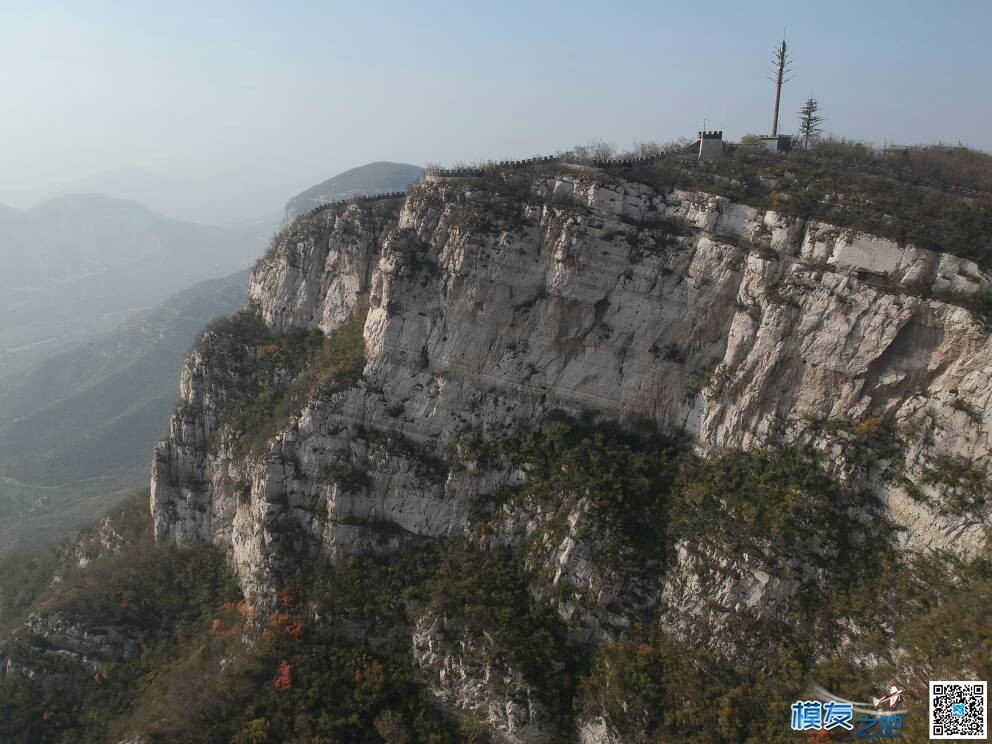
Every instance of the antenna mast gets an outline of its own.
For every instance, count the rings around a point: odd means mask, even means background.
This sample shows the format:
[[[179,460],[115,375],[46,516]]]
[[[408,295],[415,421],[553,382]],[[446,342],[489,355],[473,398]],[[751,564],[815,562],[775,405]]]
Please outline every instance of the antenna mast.
[[[790,74],[791,68],[791,60],[787,52],[787,41],[783,38],[774,53],[773,60],[773,77],[769,79],[775,82],[776,88],[772,134],[773,137],[778,135],[778,128],[781,92],[782,85],[792,79]]]

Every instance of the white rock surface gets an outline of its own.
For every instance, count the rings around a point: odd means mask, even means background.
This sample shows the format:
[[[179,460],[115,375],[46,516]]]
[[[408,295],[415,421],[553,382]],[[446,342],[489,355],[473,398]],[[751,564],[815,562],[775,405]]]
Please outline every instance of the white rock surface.
[[[478,494],[493,490],[506,474],[457,474],[439,482],[420,473],[413,458],[376,443],[376,432],[396,431],[440,457],[460,434],[479,431],[495,437],[533,422],[550,409],[591,410],[622,421],[653,420],[660,428],[686,431],[703,451],[807,438],[810,420],[882,417],[894,424],[905,442],[897,465],[914,481],[942,458],[960,457],[988,474],[992,359],[989,335],[967,310],[920,295],[987,290],[990,278],[968,261],[729,202],[721,197],[681,190],[662,195],[643,185],[583,175],[538,179],[530,199],[504,198],[462,180],[428,179],[414,186],[396,218],[355,206],[323,212],[309,224],[299,224],[254,271],[249,295],[271,328],[334,328],[367,300],[365,381],[351,389],[309,404],[261,457],[236,459],[222,445],[211,453],[207,447],[226,385],[238,384],[232,369],[209,368],[194,352],[182,374],[183,407],[173,419],[169,438],[156,449],[152,478],[152,504],[158,540],[211,541],[230,550],[249,592],[261,591],[278,577],[281,547],[289,544],[332,557],[358,550],[387,549],[405,533],[437,536],[461,528]],[[976,552],[988,539],[988,516],[937,514],[948,493],[938,485],[919,485],[936,505],[912,500],[904,487],[875,478],[871,484],[889,504],[908,545]],[[349,495],[320,481],[321,470],[339,461],[374,465],[369,492]],[[383,522],[399,529],[386,540],[371,526]],[[233,482],[249,484],[250,497],[239,500]]]
[[[452,625],[441,617],[424,617],[418,622],[413,637],[413,660],[432,694],[445,708],[460,716],[468,715],[486,722],[497,741],[514,744],[548,741],[548,721],[542,705],[537,699],[536,693],[523,679],[522,675],[502,662],[486,644],[461,639]]]

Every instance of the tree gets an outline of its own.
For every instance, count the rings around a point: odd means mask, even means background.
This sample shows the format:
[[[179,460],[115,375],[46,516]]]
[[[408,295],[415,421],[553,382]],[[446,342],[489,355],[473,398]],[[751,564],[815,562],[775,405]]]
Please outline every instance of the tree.
[[[616,156],[616,148],[611,144],[603,140],[597,139],[590,142],[588,146],[590,158],[595,161],[607,161]]]
[[[803,142],[804,149],[809,149],[810,144],[818,138],[822,131],[821,125],[823,121],[823,117],[818,114],[819,108],[818,102],[811,95],[804,104],[799,113],[800,120],[799,135]]]
[[[292,675],[291,666],[285,659],[280,662],[278,673],[274,679],[273,684],[276,689],[282,692],[289,690],[292,686]]]
[[[613,158],[616,154],[616,148],[611,144],[602,140],[597,139],[590,142],[589,144],[576,146],[562,154],[566,159],[587,163],[593,163],[607,161]]]

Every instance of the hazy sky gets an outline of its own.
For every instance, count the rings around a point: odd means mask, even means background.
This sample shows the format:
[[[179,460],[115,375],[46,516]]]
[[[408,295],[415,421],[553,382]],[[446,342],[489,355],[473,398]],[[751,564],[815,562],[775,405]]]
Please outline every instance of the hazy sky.
[[[992,2],[715,2],[457,2],[210,2],[57,2],[0,0],[0,202],[23,208],[54,194],[104,181],[94,175],[128,166],[118,181],[143,178],[187,197],[172,208],[179,217],[221,223],[271,214],[291,195],[344,169],[377,159],[422,163],[533,155],[601,137],[620,145],[692,134],[703,122],[732,136],[769,130],[773,90],[766,78],[772,49],[784,28],[794,51],[794,78],[783,94],[783,129],[794,130],[795,113],[811,90],[821,102],[831,133],[878,142],[950,141],[992,150]]]

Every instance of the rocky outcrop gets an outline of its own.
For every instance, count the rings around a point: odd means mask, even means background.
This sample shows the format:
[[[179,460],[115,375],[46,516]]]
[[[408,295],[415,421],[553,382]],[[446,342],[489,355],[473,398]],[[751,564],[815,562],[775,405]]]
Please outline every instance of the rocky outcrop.
[[[493,542],[514,546],[522,553],[526,572],[541,579],[531,588],[544,604],[553,608],[567,630],[570,643],[595,644],[613,640],[656,607],[662,591],[663,566],[661,561],[634,555],[628,550],[622,565],[610,565],[601,558],[605,550],[617,542],[613,530],[596,523],[586,499],[562,491],[555,509],[544,507],[534,498],[519,499],[502,509],[495,522]],[[521,481],[527,477],[520,473]]]
[[[793,601],[804,582],[810,579],[809,575],[823,572],[796,561],[776,573],[771,572],[765,562],[747,553],[733,555],[712,551],[703,554],[690,550],[683,541],[676,545],[675,559],[666,574],[661,598],[663,611],[660,616],[663,627],[681,642],[689,644],[703,644],[728,656],[733,653],[732,642],[722,631],[729,619],[743,615],[774,617],[792,609]]]
[[[628,422],[648,420],[664,430],[686,432],[703,451],[803,440],[819,446],[842,477],[861,478],[886,499],[908,545],[973,552],[986,543],[990,517],[980,497],[964,492],[949,467],[988,474],[992,349],[987,331],[968,310],[946,301],[989,289],[990,279],[971,262],[693,192],[656,190],[579,168],[556,175],[496,175],[482,179],[429,178],[416,184],[401,205],[334,207],[297,222],[253,271],[250,299],[270,329],[336,328],[364,307],[365,371],[358,385],[309,401],[261,455],[234,455],[217,412],[238,374],[238,360],[221,363],[194,352],[182,375],[180,407],[152,465],[152,506],[158,540],[211,541],[230,550],[250,595],[276,583],[288,550],[332,557],[360,550],[386,549],[412,535],[437,536],[461,529],[481,495],[493,492],[509,475],[499,472],[453,472],[433,466],[461,436],[499,437],[528,425],[556,407]],[[823,421],[891,425],[896,442],[884,463],[854,463]],[[368,468],[369,483],[345,487],[322,476],[337,466]]]
[[[413,635],[413,650],[414,660],[433,696],[455,715],[472,717],[485,722],[497,741],[515,744],[519,742],[539,742],[547,740],[550,726],[547,714],[537,697],[539,693],[525,682],[521,673],[504,664],[486,644],[461,639],[452,624],[440,617],[424,617],[418,622]]]
[[[367,296],[374,266],[387,231],[396,224],[397,200],[390,200],[327,210],[297,221],[291,225],[269,255],[254,268],[249,287],[249,301],[260,309],[263,319],[268,326],[278,330],[290,328],[319,328],[328,332],[342,323]]]
[[[578,733],[578,740],[580,744],[624,744],[624,739],[612,729],[607,721],[601,717],[584,722],[579,726]]]
[[[96,670],[101,663],[108,661],[122,661],[130,658],[137,648],[137,641],[122,628],[115,626],[86,626],[58,612],[45,615],[32,615],[25,626],[34,640],[43,640],[45,647],[44,655],[54,655],[75,660]]]
[[[111,516],[107,516],[94,527],[80,534],[78,538],[71,542],[68,549],[75,561],[75,565],[84,569],[92,561],[103,556],[111,555],[119,552],[127,540],[115,518]],[[61,581],[60,573],[55,576],[55,581]]]
[[[138,641],[122,628],[115,626],[88,626],[60,612],[52,612],[47,614],[33,614],[17,635],[21,640],[14,639],[4,648],[0,648],[0,680],[30,679],[49,684],[66,680],[73,669],[80,669],[99,674],[108,663],[126,661],[137,651]]]

